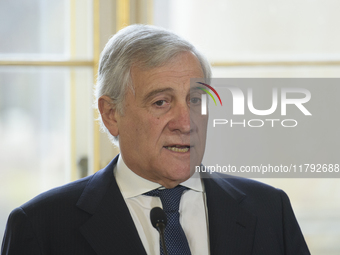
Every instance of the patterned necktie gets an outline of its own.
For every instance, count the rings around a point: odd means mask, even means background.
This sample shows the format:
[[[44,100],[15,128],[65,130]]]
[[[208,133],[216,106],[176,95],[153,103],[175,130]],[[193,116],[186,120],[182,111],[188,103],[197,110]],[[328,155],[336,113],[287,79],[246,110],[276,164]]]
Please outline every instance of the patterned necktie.
[[[189,189],[183,186],[179,185],[174,188],[158,190],[158,189],[145,193],[145,195],[152,196],[156,196],[160,197],[163,207],[164,212],[166,213],[167,219],[167,225],[164,232],[164,236],[165,242],[169,255],[191,255],[191,254],[187,239],[179,221],[180,214],[179,213],[179,205],[182,194],[184,190]],[[163,247],[160,242],[160,254],[164,255]]]

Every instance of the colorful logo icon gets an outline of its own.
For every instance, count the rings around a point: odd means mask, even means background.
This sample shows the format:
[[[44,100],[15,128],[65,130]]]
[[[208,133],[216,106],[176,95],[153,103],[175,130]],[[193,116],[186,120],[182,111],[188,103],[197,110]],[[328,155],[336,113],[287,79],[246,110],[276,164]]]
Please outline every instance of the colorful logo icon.
[[[207,113],[207,101],[206,94],[202,94],[201,113],[202,115],[206,115]],[[197,82],[197,83],[205,86],[209,89],[213,91],[218,98],[220,102],[220,103],[222,107],[222,102],[220,97],[216,90],[214,88],[207,84],[202,82]],[[197,87],[197,88],[202,90],[208,94],[213,100],[216,106],[218,106],[217,105],[216,101],[214,97],[210,91],[206,89],[201,87]]]
[[[216,90],[214,88],[209,85],[202,82],[196,82],[198,83],[205,86],[214,92],[218,98],[220,102],[220,103],[222,107],[222,102],[220,97]],[[210,95],[210,96],[213,100],[216,106],[217,106],[217,104],[215,99],[213,95],[206,89],[199,87],[197,87],[197,88],[202,90],[206,92],[206,93]]]

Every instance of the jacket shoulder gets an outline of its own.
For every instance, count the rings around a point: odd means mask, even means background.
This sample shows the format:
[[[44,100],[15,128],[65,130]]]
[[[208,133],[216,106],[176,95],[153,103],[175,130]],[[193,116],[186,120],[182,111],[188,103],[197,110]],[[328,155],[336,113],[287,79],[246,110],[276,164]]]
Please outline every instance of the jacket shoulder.
[[[35,210],[39,208],[48,208],[53,209],[54,206],[59,207],[61,202],[64,206],[68,204],[72,204],[74,205],[79,198],[87,184],[93,177],[93,175],[86,177],[70,183],[60,186],[44,192],[38,195],[21,206],[19,207],[27,213],[28,213],[32,210]]]

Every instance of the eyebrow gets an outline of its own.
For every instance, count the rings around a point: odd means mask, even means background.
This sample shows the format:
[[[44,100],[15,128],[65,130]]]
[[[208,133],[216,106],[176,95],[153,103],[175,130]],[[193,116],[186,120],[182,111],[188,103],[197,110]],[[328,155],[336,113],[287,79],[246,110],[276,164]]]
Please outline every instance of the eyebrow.
[[[163,88],[159,89],[153,90],[146,94],[143,99],[143,103],[145,103],[151,98],[156,95],[160,93],[167,92],[172,92],[175,90],[172,88]]]

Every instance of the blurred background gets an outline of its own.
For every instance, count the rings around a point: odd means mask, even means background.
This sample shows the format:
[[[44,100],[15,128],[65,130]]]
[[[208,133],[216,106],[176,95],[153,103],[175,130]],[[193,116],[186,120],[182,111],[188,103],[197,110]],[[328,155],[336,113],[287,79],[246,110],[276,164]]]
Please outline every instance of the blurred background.
[[[151,24],[172,30],[190,41],[207,56],[213,67],[213,77],[340,77],[340,1],[336,0],[208,0],[0,0],[0,237],[1,241],[9,212],[41,192],[93,173],[106,165],[119,151],[107,139],[105,134],[100,133],[95,122],[96,114],[92,107],[93,101],[92,94],[100,52],[110,37],[117,31],[127,25],[135,23]],[[285,190],[288,194],[312,254],[340,254],[340,179],[261,179],[261,181]]]

